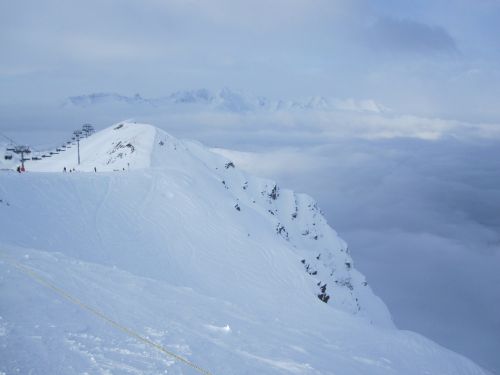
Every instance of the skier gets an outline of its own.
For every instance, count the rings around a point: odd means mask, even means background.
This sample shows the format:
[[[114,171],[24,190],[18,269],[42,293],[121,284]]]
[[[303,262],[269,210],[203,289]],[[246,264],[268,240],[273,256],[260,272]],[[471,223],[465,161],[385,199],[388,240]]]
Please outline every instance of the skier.
[[[97,172],[97,170],[95,166],[94,168],[94,172]]]
[[[66,167],[64,167],[63,170],[64,173],[68,172],[67,171]]]
[[[21,173],[21,169],[20,166],[16,166],[18,167],[16,169],[18,173]]]

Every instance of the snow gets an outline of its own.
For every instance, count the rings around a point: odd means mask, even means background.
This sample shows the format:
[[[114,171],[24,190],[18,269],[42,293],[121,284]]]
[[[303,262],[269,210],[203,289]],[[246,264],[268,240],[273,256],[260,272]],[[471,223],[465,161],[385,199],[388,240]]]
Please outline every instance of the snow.
[[[145,98],[138,94],[127,96],[116,93],[94,93],[69,97],[64,105],[85,108],[96,106],[122,105],[121,109],[129,107],[137,109],[144,108],[149,112],[158,108],[176,111],[181,111],[187,109],[185,107],[236,113],[290,111],[309,111],[313,110],[325,112],[341,111],[346,112],[382,113],[391,111],[389,109],[371,99],[359,100],[350,98],[342,99],[319,96],[309,97],[292,100],[285,100],[281,99],[275,100],[260,96],[255,96],[248,93],[240,92],[225,88],[214,92],[203,89],[178,91],[159,98]]]
[[[0,298],[0,370],[8,373],[95,374],[192,374],[195,370],[134,339],[84,309],[64,299],[14,267],[11,258],[108,317],[215,374],[425,374],[485,374],[470,361],[414,333],[396,330],[384,303],[374,295],[364,277],[355,268],[344,241],[329,227],[312,197],[281,188],[271,181],[244,174],[234,164],[196,142],[179,140],[148,124],[119,123],[81,141],[81,165],[77,164],[74,148],[40,161],[27,162],[28,173],[0,172]],[[328,304],[317,298],[322,294],[328,295]]]

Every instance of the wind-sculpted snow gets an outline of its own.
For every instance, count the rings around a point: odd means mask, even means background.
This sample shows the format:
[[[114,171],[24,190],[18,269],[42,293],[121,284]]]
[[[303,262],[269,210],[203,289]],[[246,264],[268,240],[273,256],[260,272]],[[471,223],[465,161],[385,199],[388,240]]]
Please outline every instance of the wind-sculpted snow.
[[[81,166],[76,163],[74,148],[40,161],[27,163],[28,173],[3,172],[0,176],[0,258],[7,254],[108,316],[154,340],[216,374],[334,374],[482,374],[481,370],[469,361],[413,333],[396,331],[384,304],[372,292],[363,276],[356,271],[345,244],[328,225],[311,197],[278,187],[274,182],[244,174],[231,161],[213,153],[197,142],[181,141],[149,125],[121,123],[81,141]],[[193,371],[128,337],[37,284],[1,258],[0,344],[3,349],[0,372],[36,373],[164,373],[189,374]]]
[[[67,292],[137,332],[216,374],[343,374],[347,375],[424,374],[485,374],[471,362],[413,333],[379,328],[349,315],[310,300],[303,304],[291,301],[285,306],[267,303],[268,315],[256,314],[240,303],[246,296],[229,301],[200,293],[195,289],[173,285],[153,278],[147,278],[113,267],[85,262],[62,254],[3,246],[2,251],[28,267],[50,278],[51,282],[64,287]],[[51,291],[37,284],[2,259],[0,266],[2,297],[0,325],[1,370],[5,373],[38,374],[197,374],[194,370],[129,337],[85,311],[61,299]]]

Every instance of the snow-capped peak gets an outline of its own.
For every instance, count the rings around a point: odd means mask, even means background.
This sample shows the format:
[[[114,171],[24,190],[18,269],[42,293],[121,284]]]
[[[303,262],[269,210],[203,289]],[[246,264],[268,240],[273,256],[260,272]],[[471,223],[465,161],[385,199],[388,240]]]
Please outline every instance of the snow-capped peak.
[[[80,140],[80,164],[78,164],[77,145],[51,157],[25,163],[28,171],[60,172],[74,170],[78,172],[118,172],[149,169],[174,170],[182,166],[189,171],[201,168],[212,178],[219,180],[222,191],[234,201],[233,205],[236,212],[250,208],[269,221],[269,227],[278,235],[297,257],[305,273],[316,286],[316,295],[324,302],[353,314],[358,314],[382,325],[392,325],[390,317],[385,306],[372,292],[363,276],[355,270],[347,246],[327,224],[316,203],[311,197],[278,187],[275,182],[248,175],[236,167],[234,163],[212,152],[197,142],[180,141],[163,131],[150,125],[127,122],[122,122]]]
[[[370,99],[355,99],[351,98],[343,99],[321,96],[315,96],[296,99],[271,99],[261,96],[256,96],[248,93],[232,90],[227,87],[217,91],[212,91],[208,89],[180,90],[165,96],[156,98],[146,98],[138,94],[130,96],[114,93],[94,93],[86,95],[80,95],[69,97],[65,104],[85,108],[96,105],[107,106],[113,104],[122,104],[128,107],[135,107],[146,106],[150,111],[152,107],[168,111],[182,110],[186,106],[196,106],[204,109],[237,113],[287,111],[340,111],[374,113],[386,112],[390,109]]]

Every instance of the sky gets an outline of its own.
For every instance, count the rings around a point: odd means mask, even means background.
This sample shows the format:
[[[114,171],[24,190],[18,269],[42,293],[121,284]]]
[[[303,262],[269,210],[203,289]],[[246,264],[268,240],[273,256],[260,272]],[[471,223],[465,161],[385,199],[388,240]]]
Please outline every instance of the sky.
[[[130,0],[78,1],[48,0],[44,2],[21,0],[0,2],[0,10],[2,58],[0,64],[0,99],[4,106],[23,108],[29,103],[33,107],[51,104],[68,96],[101,91],[161,97],[166,91],[203,87],[214,89],[225,87],[273,97],[292,97],[314,95],[373,99],[398,112],[468,121],[496,122],[500,110],[495,99],[500,95],[499,49],[498,45],[500,6],[498,0],[422,0],[418,1],[362,0],[305,0],[243,1],[217,0],[209,2],[190,0],[149,0],[138,3]]]
[[[500,223],[498,218],[500,191],[500,1],[494,0],[339,0],[209,1],[186,0],[14,1],[0,0],[0,132],[38,147],[60,141],[82,123],[91,122],[99,129],[128,117],[153,123],[177,136],[197,139],[211,146],[246,152],[233,155],[242,167],[314,196],[333,227],[349,242],[356,266],[366,274],[373,288],[388,305],[399,328],[415,330],[499,373],[500,327]],[[196,106],[181,109],[109,103],[86,107],[68,105],[68,97],[104,92],[132,96],[138,93],[145,98],[162,98],[178,90],[206,88],[215,92],[223,88],[282,101],[321,96],[355,104],[350,110],[268,111],[232,112]],[[375,102],[382,111],[366,111],[358,105],[364,101]]]

